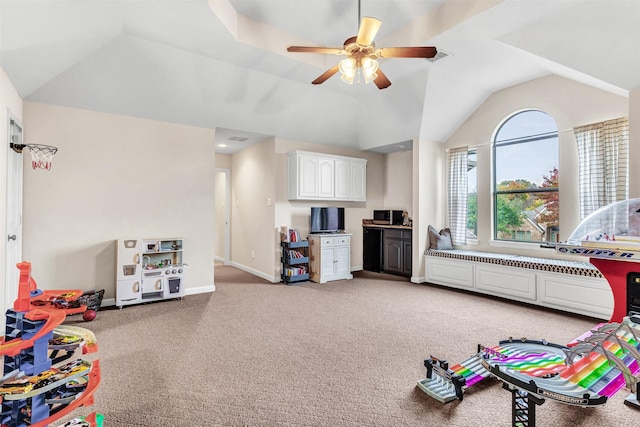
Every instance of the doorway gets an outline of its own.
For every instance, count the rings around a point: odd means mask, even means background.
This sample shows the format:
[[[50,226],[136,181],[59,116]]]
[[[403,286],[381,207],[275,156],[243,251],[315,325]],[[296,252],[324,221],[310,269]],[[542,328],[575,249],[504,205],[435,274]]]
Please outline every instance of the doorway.
[[[215,234],[215,248],[214,265],[229,265],[231,261],[230,258],[230,210],[231,198],[230,169],[215,168],[214,198],[214,206]]]
[[[18,295],[19,271],[15,265],[22,260],[22,207],[23,185],[23,155],[18,153],[11,148],[11,144],[23,145],[23,126],[9,110],[8,115],[7,173],[6,216],[6,229],[7,233],[5,237],[6,247],[5,278],[5,284],[2,305],[3,312],[12,305]]]

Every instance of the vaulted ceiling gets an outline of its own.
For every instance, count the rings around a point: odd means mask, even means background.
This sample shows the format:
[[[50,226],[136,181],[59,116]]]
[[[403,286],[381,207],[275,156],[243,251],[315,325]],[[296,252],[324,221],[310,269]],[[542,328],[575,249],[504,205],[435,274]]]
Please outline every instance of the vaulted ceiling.
[[[433,45],[446,56],[435,61],[411,58],[382,59],[379,64],[393,85],[381,91],[372,84],[345,85],[336,75],[319,86],[309,83],[340,60],[341,56],[286,52],[287,45],[339,46],[358,31],[358,0],[200,0],[124,1],[0,0],[0,64],[24,100],[100,111],[217,129],[217,138],[229,138],[232,152],[245,136],[251,142],[269,136],[298,141],[384,151],[386,147],[419,137],[437,142],[446,140],[488,96],[495,91],[552,73],[624,96],[640,84],[640,0],[361,0],[360,15],[376,17],[384,23],[375,39],[376,47]]]

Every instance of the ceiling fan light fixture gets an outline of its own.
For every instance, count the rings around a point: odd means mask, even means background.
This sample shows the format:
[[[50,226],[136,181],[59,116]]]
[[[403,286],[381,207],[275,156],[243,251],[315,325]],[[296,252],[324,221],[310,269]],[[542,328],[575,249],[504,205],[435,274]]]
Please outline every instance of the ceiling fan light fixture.
[[[378,74],[376,73],[374,73],[368,76],[365,72],[364,77],[365,84],[368,84],[378,78]]]
[[[353,84],[354,80],[355,74],[352,75],[342,74],[340,78],[342,81],[348,84]]]
[[[340,77],[342,81],[348,84],[353,84],[354,78],[356,74],[357,68],[356,61],[352,58],[347,58],[340,61],[339,64],[339,69],[341,73],[341,77]]]
[[[346,76],[352,80],[356,73],[357,65],[356,66],[356,61],[352,58],[347,58],[345,59],[340,61],[339,64],[339,69],[343,76]]]
[[[376,60],[369,57],[364,57],[361,61],[362,68],[365,78],[370,78],[375,74],[378,69],[379,66],[377,61]]]

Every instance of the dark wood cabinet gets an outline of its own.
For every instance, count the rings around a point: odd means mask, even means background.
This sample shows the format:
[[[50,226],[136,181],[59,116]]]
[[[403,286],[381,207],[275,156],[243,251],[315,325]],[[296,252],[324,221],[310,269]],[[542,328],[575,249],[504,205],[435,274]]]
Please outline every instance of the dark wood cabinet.
[[[412,270],[412,252],[411,248],[412,242],[412,234],[411,230],[401,229],[390,229],[384,229],[383,247],[384,261],[384,271],[388,273],[397,274],[405,276],[411,276]]]
[[[363,269],[366,271],[381,272],[383,268],[383,229],[376,227],[365,227],[363,229]]]
[[[410,277],[412,274],[412,241],[411,232],[407,232],[408,236],[402,239],[403,243],[403,254],[402,254],[404,262],[403,263],[403,269],[402,274]]]
[[[388,273],[410,277],[412,273],[412,229],[407,227],[387,226],[364,226],[363,269],[369,271],[382,271]]]

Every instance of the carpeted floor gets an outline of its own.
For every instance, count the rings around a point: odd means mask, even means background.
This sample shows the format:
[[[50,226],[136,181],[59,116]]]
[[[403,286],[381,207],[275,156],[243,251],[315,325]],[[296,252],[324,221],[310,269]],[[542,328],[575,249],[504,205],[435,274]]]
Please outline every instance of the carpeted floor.
[[[416,387],[417,381],[425,377],[424,358],[432,354],[456,364],[474,353],[478,343],[492,346],[509,337],[527,337],[565,344],[599,322],[595,320],[423,284],[417,285],[393,276],[359,272],[353,280],[293,286],[273,284],[228,266],[216,267],[216,292],[169,301],[100,311],[96,320],[87,324],[73,317],[67,321],[91,329],[97,334],[103,378],[93,407],[80,409],[74,414],[86,414],[95,409],[105,415],[105,426],[508,426],[511,422],[511,395],[491,378],[467,390],[463,400],[444,405],[430,398]],[[623,405],[626,388],[604,405],[596,408],[573,407],[549,401],[537,408],[537,426],[631,426],[640,423],[640,413]]]

